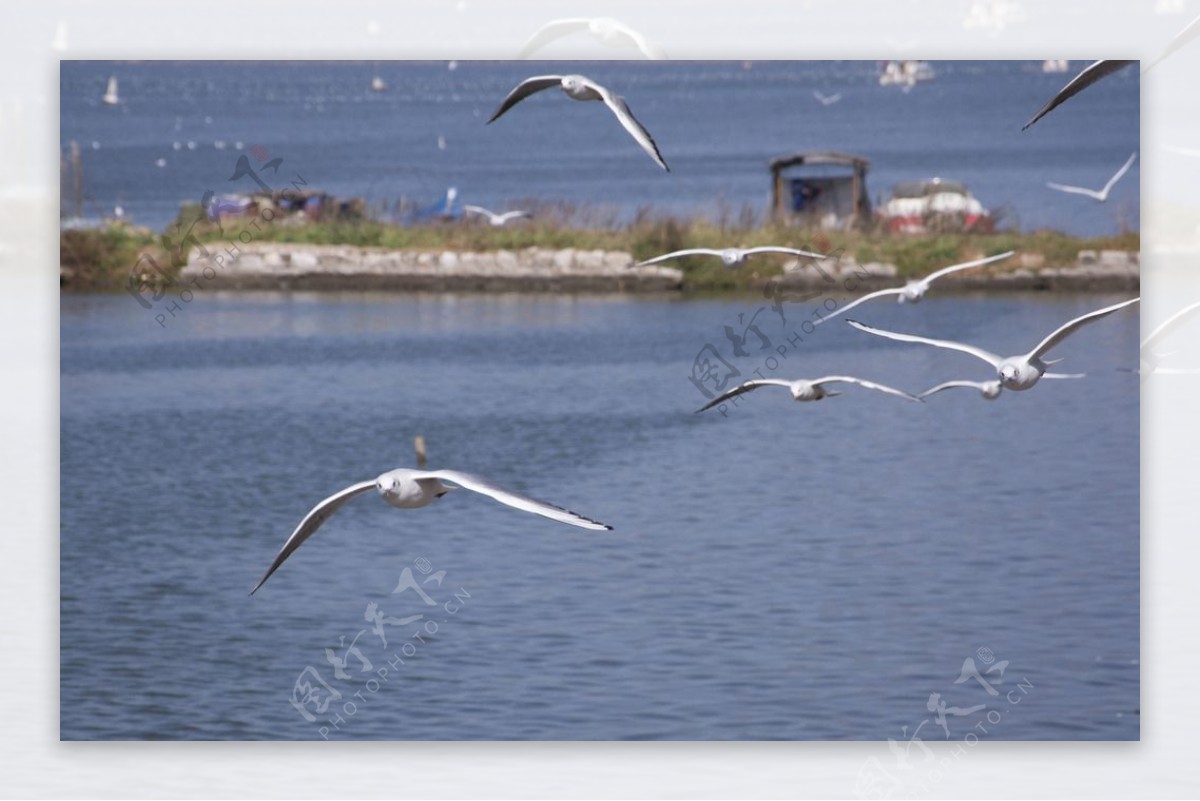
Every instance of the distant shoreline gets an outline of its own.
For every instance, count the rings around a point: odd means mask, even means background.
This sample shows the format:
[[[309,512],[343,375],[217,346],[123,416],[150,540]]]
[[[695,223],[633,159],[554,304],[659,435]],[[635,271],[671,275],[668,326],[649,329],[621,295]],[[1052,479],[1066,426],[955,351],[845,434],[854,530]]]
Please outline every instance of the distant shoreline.
[[[507,292],[587,294],[628,293],[735,294],[760,292],[771,287],[829,289],[844,292],[864,292],[897,285],[945,266],[1013,250],[1015,256],[978,270],[950,276],[939,283],[938,291],[1135,291],[1140,284],[1140,237],[1136,232],[1084,240],[1055,232],[898,236],[878,232],[814,231],[780,226],[722,227],[700,220],[662,218],[611,229],[578,229],[551,222],[498,228],[476,225],[393,226],[374,222],[238,228],[193,221],[182,240],[126,226],[60,232],[60,288],[62,293],[125,293],[155,297],[197,291],[357,291],[494,293]],[[731,244],[745,247],[773,244],[830,254],[821,264],[825,278],[806,260],[785,256],[755,256],[739,269],[729,269],[713,256],[691,256],[643,268],[637,262],[688,247],[722,248]]]

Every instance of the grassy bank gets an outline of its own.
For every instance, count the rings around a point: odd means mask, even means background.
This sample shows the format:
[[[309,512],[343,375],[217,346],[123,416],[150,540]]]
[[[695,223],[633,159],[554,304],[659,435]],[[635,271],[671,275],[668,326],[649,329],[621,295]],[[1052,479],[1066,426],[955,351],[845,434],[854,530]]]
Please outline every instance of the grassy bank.
[[[948,264],[1011,250],[1040,257],[1040,267],[1073,266],[1080,250],[1139,250],[1141,237],[1136,233],[1084,239],[1053,231],[902,236],[878,232],[842,232],[812,231],[779,225],[656,217],[644,214],[623,225],[601,222],[585,228],[560,209],[536,210],[534,219],[499,228],[470,221],[403,226],[371,221],[293,225],[259,222],[251,229],[249,220],[225,220],[223,233],[213,224],[201,221],[189,230],[198,242],[213,243],[235,241],[244,230],[253,236],[251,241],[349,245],[403,250],[468,251],[518,250],[529,247],[627,251],[640,260],[687,247],[781,245],[827,253],[839,251],[861,263],[880,262],[895,264],[902,276],[920,275]],[[75,292],[121,291],[140,255],[148,255],[167,278],[173,278],[183,265],[187,249],[174,246],[171,239],[127,225],[98,230],[63,231],[60,244],[63,290]],[[780,272],[784,258],[764,257],[751,261],[746,269],[730,271],[714,258],[690,257],[672,263],[685,273],[685,289],[700,292],[749,290],[754,283]],[[200,209],[184,209],[180,219],[195,220]],[[1002,269],[1017,269],[1016,259],[998,265]]]

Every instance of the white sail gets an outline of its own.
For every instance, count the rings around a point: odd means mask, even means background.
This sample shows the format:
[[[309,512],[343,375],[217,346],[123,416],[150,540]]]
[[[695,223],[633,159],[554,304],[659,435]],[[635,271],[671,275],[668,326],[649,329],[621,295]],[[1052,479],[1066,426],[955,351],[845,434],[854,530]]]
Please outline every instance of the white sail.
[[[110,105],[115,105],[119,103],[118,82],[115,76],[111,76],[109,80],[106,93],[103,97],[103,103]]]

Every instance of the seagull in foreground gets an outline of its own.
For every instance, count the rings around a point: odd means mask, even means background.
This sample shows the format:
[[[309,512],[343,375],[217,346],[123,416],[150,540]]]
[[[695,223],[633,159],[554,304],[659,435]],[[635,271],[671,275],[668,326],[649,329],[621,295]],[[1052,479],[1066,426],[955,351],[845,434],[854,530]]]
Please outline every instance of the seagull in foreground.
[[[483,207],[472,205],[463,205],[464,212],[476,214],[482,216],[486,216],[491,225],[497,227],[501,227],[511,220],[519,218],[527,218],[531,216],[529,212],[521,210],[509,211],[501,214],[497,214]]]
[[[722,249],[694,248],[677,251],[659,256],[639,263],[638,266],[646,266],[691,255],[709,255],[719,257],[727,268],[740,268],[749,256],[768,253],[789,255],[814,260],[813,265],[829,282],[835,279],[819,266],[818,262],[827,258],[827,255],[792,248],[777,246],[762,246],[750,248],[728,248]]]
[[[1136,150],[1118,171],[1113,175],[1102,189],[1098,191],[1086,188],[1047,182],[1047,187],[1063,192],[1086,195],[1102,203],[1107,200],[1110,190],[1125,174],[1130,168],[1136,159],[1137,155]]]
[[[1135,62],[1130,60],[1097,60],[1086,67],[1068,83],[1053,97],[1023,126],[1022,130],[1026,130],[1040,119],[1062,103],[1085,89],[1102,78]]]
[[[1041,357],[1081,327],[1137,302],[1141,299],[1135,298],[1079,316],[1061,326],[1044,339],[1032,351],[1021,355],[1002,357],[977,347],[953,341],[933,339],[919,336],[892,332],[874,328],[852,320],[846,322],[860,330],[879,336],[900,341],[919,343],[964,352],[991,364],[997,370],[997,379],[1004,388],[1015,391],[1029,390],[1043,377],[1054,378],[1079,377],[1074,374],[1047,373],[1047,367],[1060,360],[1044,361]]]
[[[527,78],[511,91],[486,123],[492,123],[518,102],[537,92],[557,86],[570,98],[581,101],[602,101],[616,116],[622,125],[634,138],[648,155],[666,171],[670,171],[656,144],[646,128],[637,121],[623,98],[583,75],[546,75]]]
[[[848,383],[904,398],[911,401],[920,402],[919,398],[906,392],[873,382],[849,376],[829,376],[812,380],[800,380],[790,381],[779,379],[759,379],[746,381],[737,387],[724,393],[696,411],[697,415],[731,398],[754,390],[762,386],[779,386],[788,388],[794,401],[817,401],[842,394],[837,391],[826,389],[824,385],[835,383]]]
[[[401,468],[384,473],[374,480],[355,484],[323,500],[308,513],[280,550],[273,563],[252,591],[252,596],[294,551],[300,547],[334,512],[354,496],[376,489],[387,503],[398,508],[419,508],[427,505],[454,489],[465,489],[480,493],[506,505],[565,523],[593,530],[611,530],[611,526],[600,523],[567,510],[500,487],[483,478],[466,473],[448,470],[429,471]]]
[[[933,281],[945,275],[995,262],[1012,256],[1016,251],[1009,251],[997,255],[944,268],[919,279],[909,280],[904,287],[888,288],[869,293],[817,320],[813,325],[818,325],[868,300],[889,295],[897,295],[897,303],[919,303]]]
[[[660,60],[667,58],[661,49],[649,41],[640,33],[613,18],[567,18],[552,21],[546,24],[533,34],[516,57],[518,59],[528,58],[532,53],[554,40],[585,29],[603,43],[615,47],[636,47],[647,59]]]
[[[813,97],[819,101],[824,106],[829,106],[839,101],[843,97],[841,92],[827,96],[816,90],[813,90]]]

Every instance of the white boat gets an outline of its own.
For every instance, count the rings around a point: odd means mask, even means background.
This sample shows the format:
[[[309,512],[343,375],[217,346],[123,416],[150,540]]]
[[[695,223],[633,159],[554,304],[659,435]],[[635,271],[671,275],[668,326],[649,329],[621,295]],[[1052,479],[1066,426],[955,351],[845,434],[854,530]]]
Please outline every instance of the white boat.
[[[381,77],[377,76],[372,79],[371,88],[373,91],[380,92],[386,90],[387,86],[386,82]]]
[[[892,60],[885,63],[879,78],[880,86],[898,85],[904,87],[913,87],[917,82],[934,79],[935,75],[933,68],[927,61],[907,60]]]
[[[892,197],[879,208],[879,215],[889,232],[900,234],[918,234],[949,232],[972,232],[989,233],[994,230],[994,223],[989,211],[970,192],[966,186],[958,182],[934,178],[923,180],[902,182],[894,187]]]
[[[1069,72],[1070,64],[1069,60],[1057,59],[1045,59],[1042,65],[1042,72],[1054,74],[1061,73]]]
[[[109,78],[106,92],[102,99],[105,104],[110,105],[117,105],[120,101],[118,90],[118,82],[115,76]]]

